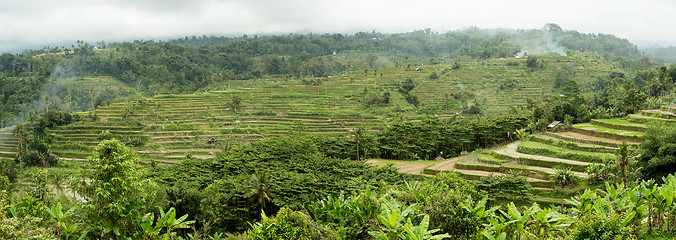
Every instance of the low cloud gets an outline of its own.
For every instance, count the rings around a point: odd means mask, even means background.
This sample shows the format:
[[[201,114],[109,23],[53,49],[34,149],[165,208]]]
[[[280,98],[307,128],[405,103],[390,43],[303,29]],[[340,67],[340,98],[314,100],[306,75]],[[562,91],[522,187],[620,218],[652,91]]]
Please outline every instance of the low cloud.
[[[429,28],[441,32],[475,26],[482,28],[505,28],[526,29],[539,28],[546,23],[556,23],[567,29],[572,29],[587,33],[605,33],[612,34],[643,44],[653,42],[676,45],[676,32],[664,30],[665,23],[676,22],[676,3],[664,0],[634,1],[625,0],[611,1],[586,1],[576,0],[563,2],[526,0],[506,1],[438,1],[426,0],[414,2],[408,1],[366,1],[256,0],[131,0],[114,1],[94,0],[28,0],[24,1],[0,0],[0,52],[13,51],[29,47],[56,45],[82,40],[90,42],[141,39],[163,39],[173,37],[196,35],[281,34],[295,32],[313,32],[318,33],[333,32],[352,33],[356,31],[407,32],[418,29]]]

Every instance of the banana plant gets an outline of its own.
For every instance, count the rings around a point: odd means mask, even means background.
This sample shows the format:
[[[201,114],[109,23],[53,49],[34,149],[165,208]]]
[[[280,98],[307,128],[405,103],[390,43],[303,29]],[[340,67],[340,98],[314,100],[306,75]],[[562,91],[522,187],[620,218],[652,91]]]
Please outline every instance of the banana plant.
[[[481,200],[475,204],[474,203],[470,195],[465,199],[465,201],[460,203],[460,206],[467,211],[474,214],[474,215],[480,219],[484,219],[490,216],[493,216],[495,211],[499,209],[500,208],[499,206],[495,206],[487,210],[486,209],[486,204],[488,200],[488,197],[485,197]]]
[[[378,232],[369,232],[377,239],[387,239],[391,240],[398,239],[403,233],[402,228],[404,220],[408,217],[409,214],[413,213],[415,204],[407,207],[402,206],[396,202],[396,200],[392,198],[383,199],[381,206],[381,214],[377,217],[380,223],[385,227],[385,231],[381,230]]]
[[[488,219],[488,223],[486,228],[481,232],[485,239],[490,240],[505,240],[507,237],[507,232],[506,230],[507,226],[503,223],[504,219],[505,218],[498,217],[495,217]]]
[[[79,225],[77,224],[70,223],[70,220],[73,215],[75,208],[72,208],[64,212],[61,203],[57,202],[58,203],[50,208],[45,206],[44,208],[53,220],[56,227],[57,236],[60,238],[70,239],[72,236],[76,236],[79,231]],[[79,237],[81,238],[86,235],[86,232]]]
[[[422,183],[417,181],[411,182],[406,181],[405,184],[408,193],[412,194],[412,196],[415,200],[417,204],[424,204],[429,198],[429,197],[436,193],[440,192],[441,188],[439,182],[428,182]]]
[[[410,218],[408,218],[406,224],[402,227],[405,231],[405,240],[414,240],[435,239],[441,239],[451,237],[447,234],[433,235],[433,234],[441,230],[437,229],[429,230],[429,216],[425,215],[419,225],[413,225]]]
[[[588,212],[591,211],[594,204],[598,197],[595,191],[587,189],[582,194],[575,197],[571,199],[566,199],[565,201],[570,204],[574,206],[571,210],[576,214],[578,218],[582,216]]]
[[[188,216],[187,214],[177,219],[176,216],[176,212],[173,207],[165,212],[160,206],[160,215],[156,222],[153,228],[153,214],[149,213],[143,216],[141,220],[141,227],[145,234],[145,237],[151,239],[155,239],[159,236],[162,240],[174,240],[176,235],[173,231],[178,229],[189,228],[191,224],[195,223],[195,221],[184,221]],[[160,235],[160,234],[164,229],[164,234]]]
[[[557,237],[563,237],[567,235],[567,231],[572,224],[573,220],[562,214],[550,209],[542,209],[536,202],[530,207],[521,212],[518,209],[512,202],[507,205],[507,212],[500,210],[501,214],[492,216],[488,220],[489,224],[485,224],[486,228],[481,233],[485,239],[493,240],[496,239],[551,239]]]

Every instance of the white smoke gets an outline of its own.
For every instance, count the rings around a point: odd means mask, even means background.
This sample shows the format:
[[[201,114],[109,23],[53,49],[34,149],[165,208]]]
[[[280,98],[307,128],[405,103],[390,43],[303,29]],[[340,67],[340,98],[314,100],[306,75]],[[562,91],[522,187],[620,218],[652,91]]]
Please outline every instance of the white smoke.
[[[567,56],[564,48],[559,44],[565,37],[561,28],[554,24],[547,24],[542,30],[530,30],[519,36],[525,36],[520,39],[518,43],[521,47],[521,51],[515,55],[516,58],[520,58],[529,55],[538,55],[555,54],[561,56]]]

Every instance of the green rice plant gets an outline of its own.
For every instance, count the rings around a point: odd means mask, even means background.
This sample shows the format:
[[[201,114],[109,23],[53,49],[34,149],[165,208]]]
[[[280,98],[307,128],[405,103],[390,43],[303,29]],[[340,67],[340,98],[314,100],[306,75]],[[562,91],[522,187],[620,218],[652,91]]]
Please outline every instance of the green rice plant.
[[[173,124],[171,125],[166,125],[162,126],[162,130],[167,131],[172,131],[191,130],[198,130],[198,126],[197,126],[193,124]]]

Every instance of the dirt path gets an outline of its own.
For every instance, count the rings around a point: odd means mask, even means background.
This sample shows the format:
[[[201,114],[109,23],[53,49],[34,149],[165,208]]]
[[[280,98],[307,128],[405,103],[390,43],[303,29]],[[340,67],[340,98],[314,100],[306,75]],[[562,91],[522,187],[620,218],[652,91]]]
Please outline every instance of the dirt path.
[[[455,163],[458,161],[463,159],[467,157],[468,156],[461,156],[459,157],[458,157],[450,159],[437,163],[430,167],[428,168],[430,169],[444,171],[450,171],[455,169]]]
[[[422,173],[422,170],[427,167],[429,169],[443,171],[453,171],[468,175],[483,176],[487,176],[491,175],[500,176],[506,175],[505,173],[497,172],[493,172],[473,170],[457,169],[455,167],[455,163],[460,160],[464,159],[469,156],[465,155],[436,163],[432,164],[428,163],[404,162],[396,162],[394,166],[397,167],[399,172],[403,173],[419,175],[423,175],[430,176]],[[538,178],[526,177],[527,181],[532,182],[548,182],[547,180],[539,179]],[[366,163],[378,166],[384,164],[378,160],[373,159],[368,161]],[[549,188],[542,188],[545,189],[551,189]]]
[[[412,161],[402,161],[398,162],[394,162],[394,167],[398,168],[398,171],[402,173],[420,175],[422,174],[422,170],[426,167],[431,165],[431,163],[427,162],[428,163],[423,163]],[[374,159],[372,159],[365,162],[376,166],[380,166],[385,165],[381,161]]]
[[[62,160],[74,162],[80,162],[85,163],[89,161],[87,159],[73,158],[59,157],[59,160]]]

